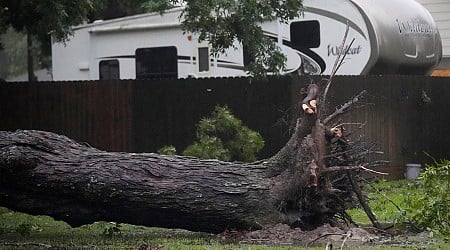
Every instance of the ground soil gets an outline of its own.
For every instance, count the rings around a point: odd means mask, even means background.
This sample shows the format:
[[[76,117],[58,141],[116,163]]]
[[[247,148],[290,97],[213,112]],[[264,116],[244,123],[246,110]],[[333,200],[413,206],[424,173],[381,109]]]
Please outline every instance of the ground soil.
[[[255,231],[247,232],[226,231],[220,235],[222,243],[245,244],[280,245],[292,245],[305,247],[322,246],[330,244],[336,247],[347,246],[361,246],[388,245],[405,247],[422,245],[423,247],[432,244],[431,239],[427,233],[413,234],[406,234],[396,235],[391,232],[382,232],[369,228],[364,229],[357,227],[334,227],[327,224],[310,231],[303,231],[299,228],[293,228],[284,224],[278,224],[274,226]]]

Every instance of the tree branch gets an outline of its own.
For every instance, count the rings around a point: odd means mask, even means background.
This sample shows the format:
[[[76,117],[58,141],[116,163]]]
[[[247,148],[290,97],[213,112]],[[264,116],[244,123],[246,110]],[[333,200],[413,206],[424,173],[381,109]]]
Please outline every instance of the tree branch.
[[[332,167],[329,167],[325,169],[322,170],[321,173],[334,172],[350,170],[362,170],[380,175],[388,175],[388,173],[381,172],[370,169],[363,166],[336,166]]]
[[[364,196],[360,187],[350,172],[347,173],[347,174],[354,192],[355,192],[360,203],[366,213],[368,217],[371,221],[375,228],[379,229],[383,229],[383,228],[372,211]]]
[[[323,124],[326,124],[335,118],[339,115],[344,113],[345,112],[360,100],[360,98],[368,91],[364,90],[357,95],[337,109],[331,114],[323,120]]]
[[[301,105],[301,108],[305,113],[310,115],[318,113],[317,112],[317,101],[319,89],[317,85],[315,84],[309,84],[306,91],[306,96],[302,101],[300,107]]]
[[[352,40],[352,41],[345,51],[344,53],[344,49],[345,43],[346,42],[349,30],[349,25],[348,20],[346,24],[346,29],[342,42],[340,46],[339,53],[336,59],[331,73],[326,85],[323,95],[323,100],[325,104],[326,102],[327,94],[330,87],[333,79],[335,75],[343,63],[344,60],[355,39]]]

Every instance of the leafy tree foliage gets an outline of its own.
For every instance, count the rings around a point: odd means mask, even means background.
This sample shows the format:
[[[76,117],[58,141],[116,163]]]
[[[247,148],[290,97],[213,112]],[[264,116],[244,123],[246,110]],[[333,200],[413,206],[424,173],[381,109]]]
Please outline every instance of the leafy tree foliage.
[[[197,140],[191,145],[184,150],[183,155],[195,156],[200,158],[211,159],[218,159],[226,161],[242,161],[249,162],[256,161],[258,152],[264,147],[264,141],[260,134],[250,129],[244,125],[241,120],[237,119],[227,107],[216,106],[210,117],[203,118],[197,125]]]
[[[411,206],[409,210],[413,220],[420,226],[433,232],[438,232],[450,238],[450,160],[444,160],[433,164],[426,164],[426,170],[420,175],[420,184],[422,185],[423,191],[420,198],[415,200],[411,201]]]
[[[109,19],[116,18],[138,14],[143,13],[147,11],[156,11],[157,9],[150,8],[151,3],[161,1],[159,0],[155,0],[151,1],[147,0],[129,0],[125,1],[119,0],[93,0],[93,6],[92,10],[89,14],[88,17],[91,22],[100,19],[105,20]]]
[[[15,30],[27,33],[39,37],[47,39],[48,34],[52,34],[57,41],[65,41],[72,32],[71,27],[79,24],[86,20],[87,13],[89,12],[92,7],[92,2],[89,0],[76,0],[68,1],[46,0],[4,0],[0,2],[0,8],[2,9],[1,22],[5,26],[12,26]]]
[[[58,0],[2,0],[0,4],[1,13],[0,18],[0,34],[5,33],[8,27],[13,27],[17,32],[22,32],[28,36],[27,40],[28,56],[28,71],[30,78],[33,74],[33,69],[32,42],[34,38],[40,41],[42,45],[42,50],[49,54],[50,48],[50,33],[57,42],[66,41],[69,35],[72,34],[72,26],[82,23],[86,18],[88,12],[92,6],[92,2],[88,0],[56,1]]]
[[[3,34],[0,40],[0,43],[4,46],[5,50],[0,50],[0,78],[5,79],[11,76],[15,76],[26,72],[26,62],[27,44],[26,38],[23,34],[16,32],[11,28],[7,30],[7,32]]]
[[[183,22],[185,30],[189,32],[198,33],[200,40],[207,40],[212,46],[212,52],[215,54],[224,52],[227,48],[231,48],[235,46],[234,41],[237,41],[245,46],[247,52],[255,58],[250,64],[247,69],[255,75],[264,75],[267,71],[276,73],[283,69],[286,58],[272,40],[264,35],[263,31],[260,24],[265,21],[274,21],[278,19],[282,22],[286,22],[290,19],[299,16],[303,8],[302,0],[191,0],[185,0],[186,7],[183,14],[184,19]],[[181,1],[170,0],[175,4]]]
[[[161,14],[166,10],[180,5],[181,4],[177,1],[171,0],[143,0],[144,2],[142,6],[142,8],[146,10],[148,12],[160,12]]]

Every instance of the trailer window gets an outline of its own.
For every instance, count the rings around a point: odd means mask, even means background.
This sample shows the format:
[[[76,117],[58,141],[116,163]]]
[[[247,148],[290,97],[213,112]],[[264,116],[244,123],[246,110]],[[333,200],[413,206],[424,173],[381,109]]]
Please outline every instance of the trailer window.
[[[199,72],[205,72],[209,71],[209,51],[208,47],[202,47],[198,48],[198,68]]]
[[[174,78],[178,78],[177,58],[177,50],[175,46],[170,46],[168,47],[139,48],[135,51],[136,63],[136,79],[155,79]]]
[[[116,58],[115,60],[103,60],[99,62],[99,79],[102,80],[111,80],[120,79],[120,73],[119,62]]]
[[[311,21],[306,21],[292,22],[290,26],[290,30],[291,42],[293,47],[302,48],[318,48],[320,45],[320,26],[318,21],[315,20]]]

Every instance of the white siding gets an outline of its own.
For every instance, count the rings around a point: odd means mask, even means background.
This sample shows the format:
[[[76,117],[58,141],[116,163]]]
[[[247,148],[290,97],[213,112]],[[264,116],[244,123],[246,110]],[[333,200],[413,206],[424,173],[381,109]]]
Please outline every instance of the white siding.
[[[442,39],[443,51],[443,57],[450,57],[450,0],[416,0],[420,3],[426,8],[427,8],[433,17],[437,25]]]

